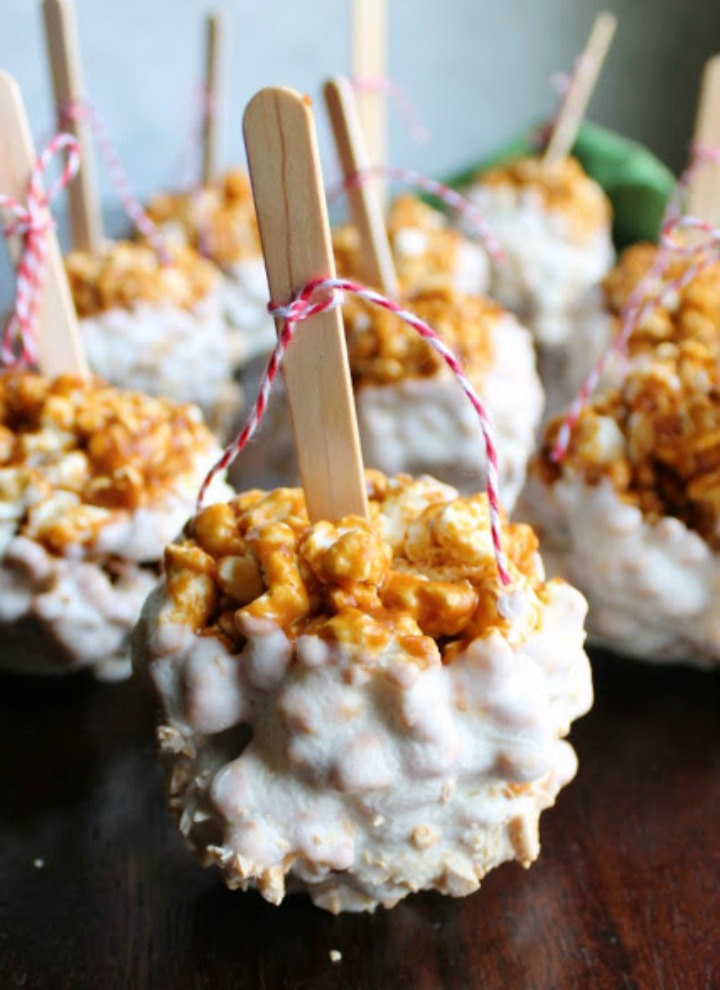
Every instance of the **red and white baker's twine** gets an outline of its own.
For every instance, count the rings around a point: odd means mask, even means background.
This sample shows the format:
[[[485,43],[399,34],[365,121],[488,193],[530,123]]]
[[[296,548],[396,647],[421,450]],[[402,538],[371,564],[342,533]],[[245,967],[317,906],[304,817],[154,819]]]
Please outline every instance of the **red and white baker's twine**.
[[[79,169],[80,157],[78,142],[71,135],[60,133],[53,137],[40,154],[30,174],[27,191],[27,198],[24,204],[7,195],[0,194],[0,208],[8,211],[15,219],[5,229],[5,236],[21,236],[24,242],[22,254],[17,270],[16,298],[14,311],[4,330],[0,344],[0,357],[6,366],[37,363],[36,323],[47,258],[47,235],[54,223],[48,207],[55,195],[70,183]],[[52,159],[64,150],[67,154],[61,175],[46,192],[43,186],[43,178]]]
[[[701,162],[720,163],[720,150],[696,147],[690,164],[679,180],[675,191],[669,202],[661,229],[660,246],[651,268],[634,288],[620,314],[621,329],[588,375],[568,410],[551,453],[551,459],[556,463],[562,461],[567,452],[573,430],[586,403],[599,384],[608,361],[613,354],[624,355],[631,334],[646,322],[654,310],[669,296],[681,291],[715,260],[720,246],[720,230],[698,218],[681,215],[682,202],[687,192],[689,180]],[[707,234],[707,240],[699,245],[687,245],[676,239],[676,233],[683,229],[691,229]],[[691,261],[688,267],[673,280],[663,282],[663,276],[672,262],[679,259]]]
[[[407,92],[396,80],[386,76],[368,77],[357,76],[352,78],[351,83],[356,93],[382,92],[387,93],[394,102],[411,135],[418,144],[427,143],[431,137],[431,133],[421,120],[418,112]]]
[[[95,108],[85,101],[73,100],[59,108],[59,118],[61,123],[84,121],[88,123],[96,139],[99,150],[105,162],[111,182],[126,212],[138,230],[147,240],[157,254],[163,264],[170,264],[172,259],[165,243],[157,227],[133,193],[127,174],[120,160],[119,155],[104,122]]]
[[[445,203],[466,221],[469,227],[475,230],[488,253],[498,264],[504,262],[504,253],[499,241],[479,209],[465,197],[455,190],[433,179],[408,169],[382,165],[371,165],[347,177],[328,190],[327,199],[332,203],[346,189],[361,185],[375,175],[382,175],[416,188],[420,189]]]
[[[288,305],[269,304],[268,311],[277,319],[282,321],[282,329],[266,370],[261,381],[257,397],[251,412],[240,434],[225,450],[204,481],[198,499],[198,512],[214,478],[229,466],[252,438],[260,424],[268,403],[269,396],[288,347],[293,340],[299,324],[320,313],[328,311],[342,305],[345,293],[351,293],[370,303],[393,313],[425,339],[452,371],[478,416],[483,437],[486,455],[486,482],[493,547],[500,580],[505,586],[511,582],[507,558],[502,548],[500,510],[498,491],[498,458],[488,414],[465,374],[457,357],[430,326],[414,314],[381,294],[351,280],[339,278],[327,278],[310,281]]]

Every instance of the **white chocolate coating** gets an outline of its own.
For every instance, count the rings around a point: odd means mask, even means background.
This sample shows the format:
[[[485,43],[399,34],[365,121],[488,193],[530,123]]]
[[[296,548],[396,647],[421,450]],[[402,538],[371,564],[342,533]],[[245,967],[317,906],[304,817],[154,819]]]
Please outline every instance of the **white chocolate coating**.
[[[222,276],[220,292],[225,317],[234,331],[232,335],[233,347],[237,354],[235,364],[241,366],[258,355],[264,355],[271,351],[276,341],[275,324],[267,309],[270,296],[263,257],[259,254],[252,257],[245,256],[235,261],[220,261],[212,259]],[[176,221],[166,221],[159,226],[168,244],[176,246],[188,246],[187,232],[183,224]]]
[[[478,491],[485,482],[485,453],[478,417],[453,377],[446,375],[433,378],[409,378],[398,383],[364,386],[355,390],[361,440],[366,463],[390,475],[405,472],[415,475],[427,472],[466,492]],[[491,326],[493,364],[478,385],[479,394],[486,404],[494,427],[499,459],[500,492],[506,509],[511,510],[524,481],[526,465],[534,449],[536,433],[543,409],[543,390],[536,372],[531,336],[510,314],[505,314]]]
[[[113,385],[200,405],[210,428],[223,438],[229,435],[237,421],[242,395],[232,376],[239,359],[231,332],[224,318],[220,293],[213,293],[190,311],[168,304],[156,305],[141,300],[128,310],[117,307],[81,320],[81,327],[90,364],[95,372]]]
[[[604,225],[582,240],[573,236],[571,224],[563,212],[549,210],[537,190],[505,185],[486,186],[478,182],[467,190],[468,198],[480,209],[503,248],[505,260],[492,266],[490,295],[517,314],[532,330],[539,344],[552,347],[568,343],[573,335],[576,319],[576,310],[591,287],[598,284],[613,264],[614,252],[609,225]]]
[[[501,607],[513,617],[504,633],[497,627],[470,642],[446,665],[438,653],[425,664],[407,652],[407,641],[392,635],[379,652],[369,641],[330,640],[309,630],[292,642],[281,625],[245,613],[240,620],[245,638],[241,652],[233,656],[220,638],[199,634],[192,624],[176,620],[176,606],[163,580],[147,601],[135,637],[135,668],[148,672],[163,705],[158,740],[166,767],[170,803],[184,835],[204,863],[217,863],[231,888],[256,886],[264,898],[278,904],[287,889],[306,889],[316,904],[334,913],[390,907],[411,892],[431,888],[459,897],[474,892],[489,869],[511,858],[528,867],[539,853],[538,818],[576,771],[576,756],[563,736],[592,703],[590,668],[583,650],[585,603],[581,595],[563,583],[546,584],[542,601],[524,577]],[[388,545],[419,555],[434,553],[469,520],[462,505],[448,504],[433,531],[440,543],[431,545],[420,518],[435,497],[453,499],[457,492],[423,478],[404,499],[381,509],[380,528]],[[461,546],[487,560],[487,532],[464,532]],[[418,573],[453,581],[453,568],[440,556],[432,565],[418,564]]]
[[[580,588],[589,601],[588,632],[593,640],[620,653],[657,663],[684,661],[703,667],[720,665],[720,558],[699,535],[688,528],[681,520],[667,516],[652,524],[646,520],[638,507],[622,502],[608,479],[595,486],[586,484],[577,473],[567,474],[550,487],[533,475],[522,498],[523,508],[539,533],[548,574],[562,576]]]
[[[222,266],[224,277],[222,289],[223,300],[228,320],[240,337],[243,359],[243,364],[258,355],[266,355],[274,348],[277,338],[275,324],[267,309],[270,297],[263,257],[257,257]]]
[[[217,449],[200,453],[192,471],[179,479],[175,490],[158,503],[132,512],[85,507],[101,525],[96,539],[91,544],[68,546],[64,555],[54,554],[34,537],[33,527],[46,525],[53,519],[61,520],[66,509],[77,506],[79,500],[69,492],[58,492],[53,498],[36,501],[33,489],[25,489],[21,501],[0,501],[0,622],[3,626],[4,649],[0,653],[0,668],[26,674],[60,673],[90,666],[101,679],[119,679],[130,674],[130,636],[144,601],[155,584],[164,547],[175,536],[194,507],[200,483],[219,453]],[[14,468],[1,468],[0,493],[13,486]],[[231,490],[219,480],[209,495],[210,501],[226,498]],[[29,521],[23,533],[18,532],[19,521],[28,514]]]

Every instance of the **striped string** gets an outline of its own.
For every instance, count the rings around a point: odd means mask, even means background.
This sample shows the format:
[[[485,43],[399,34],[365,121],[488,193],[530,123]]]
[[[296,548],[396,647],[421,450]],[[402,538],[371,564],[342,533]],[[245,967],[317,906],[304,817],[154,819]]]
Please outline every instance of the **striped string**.
[[[478,417],[483,437],[487,463],[486,482],[492,541],[498,573],[503,586],[510,583],[509,564],[502,547],[500,502],[498,494],[498,458],[491,425],[486,409],[465,374],[458,358],[431,327],[417,316],[381,294],[351,280],[339,278],[315,279],[303,287],[293,300],[286,306],[269,303],[268,310],[281,324],[276,345],[260,384],[257,397],[242,431],[227,448],[208,474],[198,495],[197,510],[201,509],[207,491],[214,478],[229,467],[257,431],[266,409],[271,391],[287,349],[294,338],[298,325],[318,314],[342,305],[345,293],[350,293],[370,303],[394,314],[424,338],[452,371]]]
[[[105,123],[95,108],[86,101],[72,100],[59,108],[59,118],[61,123],[74,122],[87,122],[96,138],[99,150],[105,162],[111,182],[126,212],[139,232],[145,237],[164,265],[172,262],[171,256],[157,227],[133,193],[128,177]]]
[[[620,314],[621,330],[601,356],[584,381],[576,397],[569,407],[550,455],[553,462],[560,463],[566,456],[573,430],[587,401],[599,384],[608,361],[613,354],[625,355],[631,334],[646,322],[654,311],[670,296],[680,292],[716,259],[720,243],[720,230],[706,222],[692,216],[682,216],[677,213],[674,195],[662,226],[659,249],[650,269],[634,288]],[[676,235],[683,229],[699,231],[707,235],[705,243],[694,246],[683,243]],[[663,281],[663,277],[671,264],[677,260],[685,260],[690,262],[687,268],[673,280]]]
[[[23,240],[23,251],[18,265],[15,305],[13,313],[4,329],[0,343],[0,357],[6,366],[29,365],[36,364],[38,360],[36,325],[47,259],[48,245],[47,233],[55,226],[48,208],[53,198],[72,181],[80,166],[79,143],[70,135],[61,133],[54,136],[40,154],[31,171],[28,182],[26,203],[22,203],[7,195],[0,194],[0,208],[8,211],[14,219],[4,230],[6,236],[20,236]],[[46,192],[43,185],[44,176],[52,159],[61,152],[66,152],[66,158],[60,175]]]
[[[412,187],[418,188],[442,201],[465,220],[466,224],[474,231],[493,260],[498,263],[504,262],[505,258],[502,246],[480,210],[471,202],[457,191],[438,181],[406,168],[381,165],[371,165],[348,176],[329,189],[327,193],[327,200],[331,203],[335,200],[347,189],[362,185],[374,176],[383,175]]]
[[[351,79],[351,84],[356,93],[385,92],[395,104],[400,115],[414,140],[420,144],[427,143],[431,137],[431,132],[422,121],[418,112],[407,91],[395,80],[386,76],[370,77],[356,76]]]

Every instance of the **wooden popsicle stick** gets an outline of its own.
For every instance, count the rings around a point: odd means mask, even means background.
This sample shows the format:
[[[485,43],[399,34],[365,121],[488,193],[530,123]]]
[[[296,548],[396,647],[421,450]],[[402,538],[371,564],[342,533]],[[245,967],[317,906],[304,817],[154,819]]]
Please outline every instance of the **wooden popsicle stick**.
[[[244,132],[251,180],[271,296],[275,301],[287,304],[310,279],[336,276],[314,121],[310,99],[284,87],[261,90],[248,105],[244,117]],[[301,326],[285,357],[284,374],[293,425],[297,456],[310,520],[336,521],[349,513],[368,518],[368,508],[352,387],[341,312],[337,309],[312,317],[308,325]]]
[[[77,26],[72,0],[43,0],[43,6],[46,41],[51,70],[55,103],[58,109],[76,101],[83,102],[84,92]],[[63,124],[64,128],[75,136],[79,142],[82,161],[82,167],[68,190],[72,244],[75,249],[97,253],[101,250],[104,237],[102,216],[93,163],[92,136],[89,123],[84,120],[72,120]]]
[[[580,57],[576,73],[573,78],[570,91],[567,95],[560,115],[556,123],[543,157],[544,164],[549,167],[570,155],[616,30],[617,20],[613,14],[606,11],[597,16],[587,43]]]
[[[66,373],[87,376],[88,370],[77,319],[55,231],[51,228],[47,232],[47,259],[38,317],[38,344],[40,371],[50,377]],[[29,177],[35,162],[35,154],[19,87],[10,75],[0,72],[0,190],[20,202],[26,202]]]
[[[217,176],[220,158],[221,128],[218,120],[222,103],[222,90],[225,73],[227,42],[227,16],[225,11],[216,10],[208,15],[206,25],[206,55],[203,127],[202,140],[203,144],[202,165],[202,184],[206,186],[211,184]]]
[[[693,141],[694,145],[709,148],[720,148],[720,54],[707,60],[703,73]],[[712,162],[699,162],[691,177],[687,200],[687,213],[715,225],[720,221],[720,164]],[[699,240],[706,239],[701,234]]]
[[[350,185],[347,191],[352,219],[360,235],[360,274],[362,279],[392,297],[397,297],[399,289],[384,218],[374,190],[364,181]],[[344,77],[338,76],[331,79],[325,84],[324,95],[343,175],[346,179],[361,174],[368,165],[355,95],[349,81]]]
[[[387,79],[387,11],[386,0],[352,0],[351,33],[352,55],[351,61],[353,77],[357,80],[371,82]],[[388,160],[387,98],[383,88],[374,88],[358,92],[358,109],[368,155],[372,165],[385,165]],[[386,211],[388,203],[388,183],[383,177],[375,177],[370,181],[382,210]]]

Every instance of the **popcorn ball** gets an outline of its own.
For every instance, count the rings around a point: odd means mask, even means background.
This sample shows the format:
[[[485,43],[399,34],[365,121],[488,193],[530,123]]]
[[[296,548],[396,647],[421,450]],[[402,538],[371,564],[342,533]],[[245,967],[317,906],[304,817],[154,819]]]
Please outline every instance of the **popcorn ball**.
[[[461,394],[451,372],[429,345],[394,315],[350,298],[343,310],[362,446],[367,463],[389,474],[430,472],[466,492],[482,487],[486,472],[485,454],[477,416]],[[418,291],[407,300],[408,308],[430,325],[458,357],[469,379],[485,403],[493,424],[498,452],[500,488],[505,506],[511,508],[524,482],[526,465],[533,451],[543,404],[543,391],[537,376],[531,338],[513,316],[488,299],[460,294],[441,287]]]
[[[720,660],[720,562],[718,552],[720,525],[720,380],[716,347],[706,348],[697,339],[653,348],[652,358],[636,362],[618,384],[606,387],[583,408],[571,436],[567,454],[558,465],[550,456],[561,425],[561,416],[549,424],[541,454],[533,465],[523,503],[538,530],[549,572],[561,575],[579,586],[590,602],[588,630],[595,640],[621,653],[656,662],[685,661],[704,667],[716,666]]]
[[[463,396],[451,371],[428,343],[397,316],[348,294],[343,313],[361,443],[366,464],[387,473],[430,473],[468,493],[482,487],[486,474],[485,449],[477,416]],[[417,290],[402,300],[404,306],[430,325],[458,357],[467,376],[488,410],[496,439],[500,488],[504,505],[510,510],[524,482],[526,465],[532,455],[543,406],[543,390],[536,371],[531,335],[513,316],[488,299],[457,293],[444,284]],[[233,477],[238,488],[257,471],[279,484],[295,481],[292,433],[286,404],[277,402],[269,408],[256,450],[251,448]]]
[[[91,667],[102,677],[116,677],[129,673],[129,639],[144,600],[157,579],[163,551],[192,511],[200,482],[219,452],[196,407],[117,390],[102,382],[66,376],[50,380],[32,372],[11,371],[0,374],[0,619],[3,642],[0,666],[24,673],[46,673]],[[231,490],[219,482],[214,495],[225,498]]]
[[[611,236],[611,206],[599,185],[585,174],[577,160],[570,157],[549,165],[539,157],[519,159],[482,174],[465,192],[469,200],[479,208],[503,248],[505,260],[492,266],[490,294],[517,315],[533,332],[539,345],[549,348],[559,347],[571,342],[581,307],[589,290],[598,284],[613,263],[614,254]]]
[[[148,213],[170,245],[192,247],[214,263],[222,273],[222,298],[227,315],[234,328],[239,331],[244,359],[248,360],[257,354],[271,350],[275,341],[275,326],[267,311],[268,288],[249,180],[246,174],[238,169],[232,169],[211,185],[187,192],[158,194],[149,204]]]
[[[220,435],[228,434],[238,418],[242,394],[232,375],[240,357],[223,313],[219,287],[220,279],[214,267],[189,248],[173,249],[170,263],[163,264],[153,249],[142,244],[122,241],[107,245],[99,254],[75,251],[66,257],[66,268],[90,364],[94,371],[112,384],[199,405],[212,428]]]
[[[575,774],[577,758],[565,738],[572,721],[587,711],[592,703],[590,668],[583,650],[585,603],[580,594],[562,581],[546,581],[534,534],[528,526],[502,524],[512,584],[503,588],[497,578],[486,495],[464,496],[429,477],[390,479],[374,471],[367,472],[370,522],[350,515],[336,522],[309,523],[301,490],[249,491],[230,502],[202,509],[165,552],[165,575],[148,600],[135,635],[134,663],[152,682],[162,705],[158,741],[165,765],[169,801],[183,835],[204,864],[217,864],[230,888],[256,887],[266,900],[279,904],[287,891],[306,890],[316,904],[334,913],[391,907],[409,893],[430,888],[458,897],[474,892],[490,869],[508,859],[529,867],[539,853],[538,818]]]

